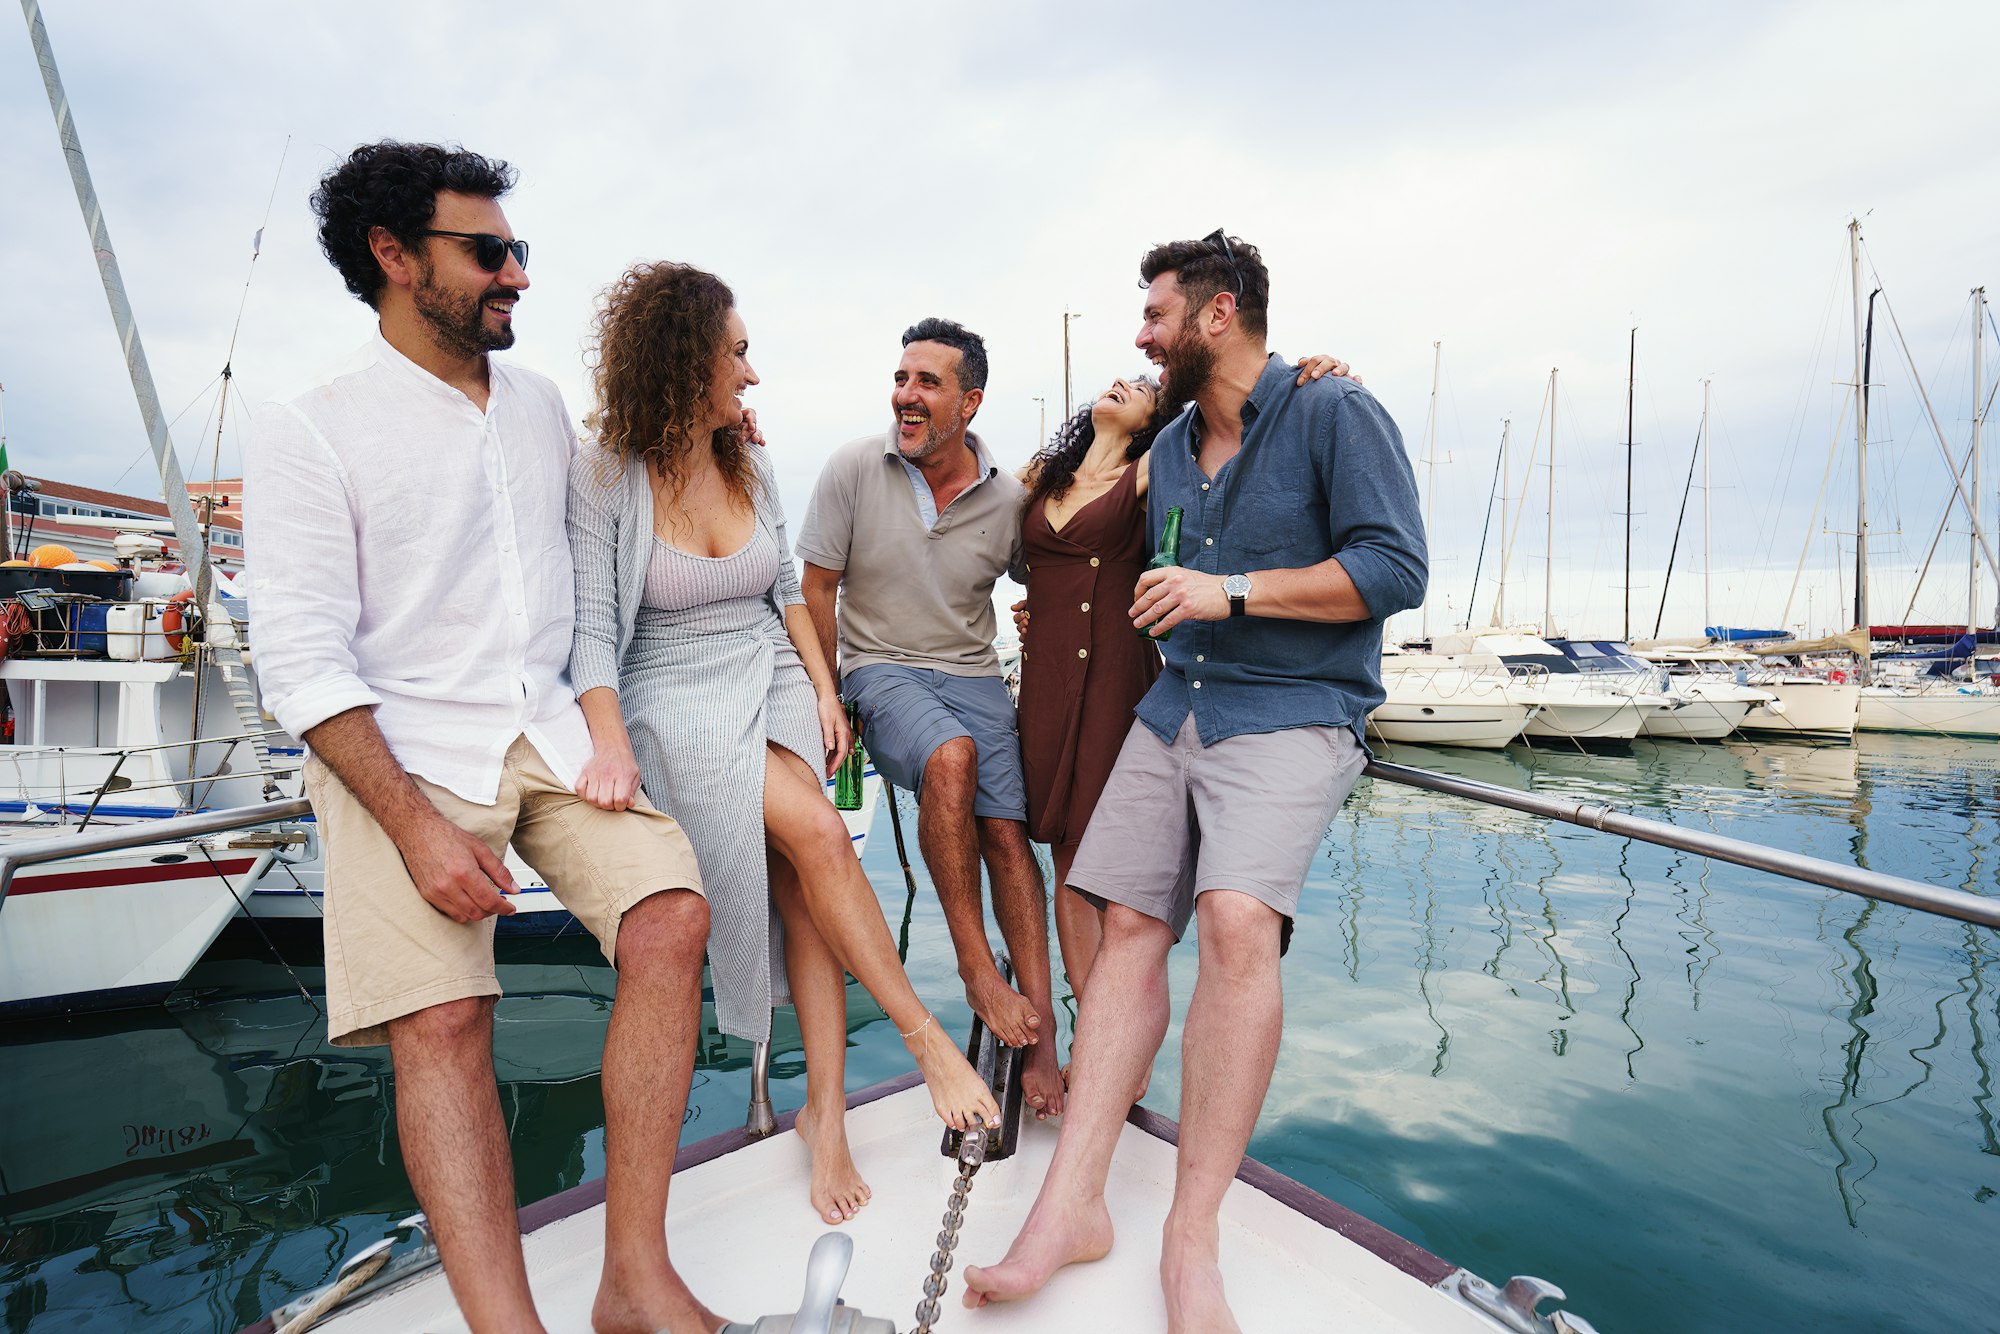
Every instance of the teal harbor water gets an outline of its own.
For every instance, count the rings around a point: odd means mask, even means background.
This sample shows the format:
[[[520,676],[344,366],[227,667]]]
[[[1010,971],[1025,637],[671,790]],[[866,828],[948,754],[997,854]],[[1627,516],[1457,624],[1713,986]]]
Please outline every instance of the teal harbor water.
[[[2000,1329],[2000,1199],[1993,1070],[2000,1050],[2000,942],[1993,933],[1653,847],[1386,784],[1362,783],[1328,835],[1285,966],[1286,1040],[1251,1153],[1331,1197],[1488,1279],[1529,1272],[1556,1281],[1604,1334]],[[399,1163],[386,1050],[330,1049],[316,1008],[254,936],[231,934],[163,1009],[0,1029],[0,1326],[9,1334],[125,1329],[227,1334],[314,1285],[415,1205]],[[1999,895],[2000,745],[1867,735],[1853,745],[1636,743],[1628,753],[1471,752],[1385,747],[1385,758],[1546,793],[1605,801],[1674,822],[1988,895]],[[602,1111],[597,1069],[614,977],[587,939],[503,942],[496,1056],[524,1204],[602,1173]],[[864,859],[919,990],[957,1032],[968,1023],[941,917],[919,864],[920,893],[906,895],[884,812]],[[748,1049],[707,1029],[683,1142],[741,1124],[748,1090]],[[859,989],[850,987],[850,1089],[908,1069],[899,1039]],[[1176,1113],[1179,1024],[1197,966],[1191,939],[1170,963],[1177,1015],[1146,1103]],[[773,1094],[781,1111],[803,1100],[803,1064],[781,1025]],[[296,977],[317,994],[316,960]]]

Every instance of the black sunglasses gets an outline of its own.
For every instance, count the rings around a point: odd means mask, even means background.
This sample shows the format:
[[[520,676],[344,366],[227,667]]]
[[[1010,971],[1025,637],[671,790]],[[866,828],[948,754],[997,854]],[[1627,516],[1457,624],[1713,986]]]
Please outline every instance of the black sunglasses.
[[[1235,287],[1235,295],[1240,303],[1243,296],[1243,286],[1241,276],[1233,250],[1223,229],[1219,228],[1202,239],[1202,244],[1218,249],[1229,265]]]
[[[423,237],[442,236],[468,240],[474,243],[473,255],[476,263],[488,273],[499,273],[505,266],[507,256],[511,253],[519,267],[525,270],[529,254],[529,244],[524,240],[512,240],[488,233],[470,233],[442,230],[423,230],[414,234]]]

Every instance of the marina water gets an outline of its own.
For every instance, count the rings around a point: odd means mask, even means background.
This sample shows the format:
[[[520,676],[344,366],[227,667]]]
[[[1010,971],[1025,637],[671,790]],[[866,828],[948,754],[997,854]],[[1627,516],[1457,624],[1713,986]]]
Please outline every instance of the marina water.
[[[1383,783],[1363,782],[1327,837],[1285,965],[1286,1038],[1252,1154],[1348,1206],[1486,1278],[1531,1272],[1556,1281],[1604,1332],[1990,1329],[2000,1326],[2000,1283],[1990,1259],[2000,1213],[1993,1065],[2000,1054],[2000,938],[1978,929],[1701,859]],[[0,1330],[232,1331],[310,1286],[415,1206],[398,1159],[386,1049],[330,1049],[316,1007],[253,934],[228,935],[164,1009],[0,1028]],[[1999,894],[2000,746],[1865,734],[1854,745],[1637,743],[1627,752],[1385,750],[1384,757],[1477,779],[1622,806],[1670,821],[1983,894]],[[496,1055],[523,1203],[602,1174],[602,1108],[597,1069],[614,977],[590,940],[503,941]],[[865,858],[919,990],[961,1034],[968,1021],[941,916],[925,879],[907,896],[885,814]],[[748,1046],[721,1037],[707,1026],[683,1143],[741,1124],[748,1090]],[[894,1032],[858,987],[850,987],[850,1089],[905,1071],[909,1062]],[[1192,940],[1172,958],[1175,1020],[1146,1102],[1176,1112],[1179,1026],[1196,970]],[[773,1096],[782,1111],[804,1098],[797,1037],[787,1015],[778,1026]],[[914,1293],[924,1257],[860,1255],[856,1263],[907,1267]],[[317,994],[314,956],[295,976]]]

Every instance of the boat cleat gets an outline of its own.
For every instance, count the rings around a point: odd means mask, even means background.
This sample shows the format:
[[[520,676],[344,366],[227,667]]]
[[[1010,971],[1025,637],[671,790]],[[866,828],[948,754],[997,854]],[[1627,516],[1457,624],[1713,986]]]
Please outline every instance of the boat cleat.
[[[797,1313],[766,1315],[749,1326],[736,1321],[724,1326],[719,1334],[897,1334],[892,1320],[867,1316],[841,1302],[838,1296],[853,1256],[853,1239],[842,1232],[829,1232],[816,1241],[808,1258],[804,1296]]]
[[[1559,1286],[1534,1276],[1514,1276],[1500,1288],[1465,1270],[1457,1270],[1435,1286],[1438,1290],[1483,1316],[1508,1334],[1598,1334],[1593,1325],[1582,1317],[1559,1309],[1544,1316],[1537,1310],[1544,1300],[1565,1301],[1567,1296]]]

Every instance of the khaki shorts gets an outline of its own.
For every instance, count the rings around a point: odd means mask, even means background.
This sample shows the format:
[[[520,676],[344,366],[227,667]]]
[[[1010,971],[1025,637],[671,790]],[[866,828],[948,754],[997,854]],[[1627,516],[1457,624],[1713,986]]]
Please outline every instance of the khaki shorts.
[[[1190,714],[1171,745],[1163,744],[1142,721],[1133,724],[1085,834],[1066,882],[1094,903],[1117,902],[1168,924],[1180,940],[1191,918],[1198,895],[1218,888],[1254,896],[1283,917],[1281,949],[1288,946],[1302,886],[1332,819],[1358,779],[1367,757],[1351,729],[1318,725],[1234,737],[1203,747]]]
[[[324,856],[324,933],[329,1038],[335,1046],[386,1044],[388,1021],[449,1001],[501,994],[493,963],[494,918],[460,924],[429,905],[417,890],[395,845],[340,779],[322,761],[311,759],[304,769],[305,787],[318,821]],[[510,843],[594,937],[614,965],[617,929],[623,913],[651,894],[670,889],[702,890],[697,861],[680,825],[639,797],[628,812],[612,812],[587,804],[559,781],[526,738],[518,738],[506,756],[495,804],[474,804],[420,777],[412,780],[447,820],[482,840],[498,855]]]

